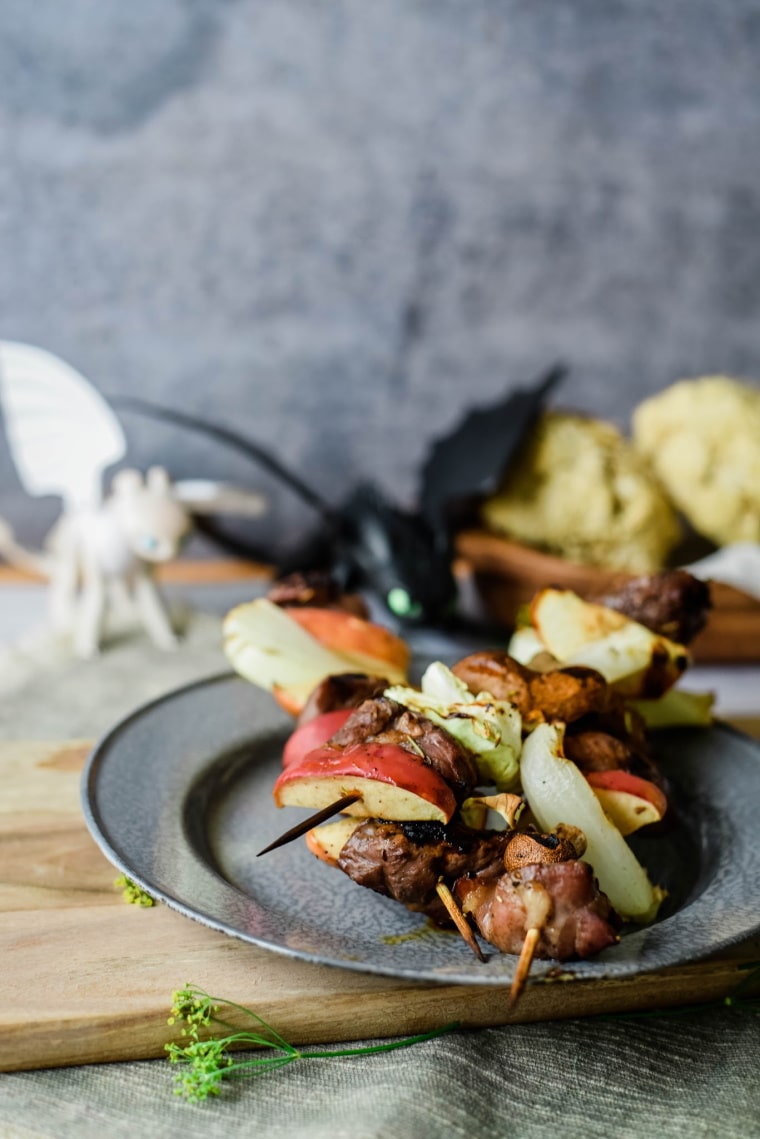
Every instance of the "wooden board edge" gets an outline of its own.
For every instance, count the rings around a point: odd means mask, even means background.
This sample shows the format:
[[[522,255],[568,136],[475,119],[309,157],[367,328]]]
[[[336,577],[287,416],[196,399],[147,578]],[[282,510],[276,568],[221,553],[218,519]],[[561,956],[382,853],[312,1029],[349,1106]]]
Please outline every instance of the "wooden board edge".
[[[746,977],[749,962],[733,961],[687,966],[629,978],[598,980],[560,980],[529,985],[515,1011],[507,1008],[507,987],[473,986],[408,986],[326,999],[322,994],[312,1022],[304,1023],[302,1001],[273,1001],[265,1005],[258,998],[255,1010],[295,1047],[346,1043],[347,1005],[351,1005],[352,1040],[384,1039],[436,1031],[454,1022],[461,1031],[546,1021],[613,1016],[634,1017],[638,1014],[695,1006],[724,1001]],[[168,1008],[115,1019],[111,1016],[54,1022],[40,1021],[32,1027],[0,1027],[0,1072],[8,1072],[164,1057],[166,1042],[183,1040],[167,1023]]]

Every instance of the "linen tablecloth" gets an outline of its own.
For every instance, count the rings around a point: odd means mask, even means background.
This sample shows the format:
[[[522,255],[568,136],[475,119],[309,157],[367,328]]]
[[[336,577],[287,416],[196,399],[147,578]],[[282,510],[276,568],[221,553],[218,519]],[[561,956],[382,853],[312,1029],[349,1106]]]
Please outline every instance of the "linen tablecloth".
[[[392,1137],[558,1136],[716,1136],[741,1139],[760,1135],[760,1017],[734,1009],[715,1006],[657,1016],[613,1017],[514,1026],[448,1035],[398,1052],[331,1061],[307,1059],[263,1077],[228,1084],[219,1099],[195,1106],[173,1096],[173,1070],[162,1060],[5,1074],[0,1079],[0,1139],[76,1139],[133,1137],[254,1135],[262,1139],[308,1136],[318,1139],[381,1139]],[[240,585],[179,598],[211,611],[190,613],[182,650],[164,655],[136,635],[114,642],[97,662],[67,664],[44,651],[44,634],[31,632],[0,651],[0,738],[94,738],[139,703],[196,678],[222,671],[226,664],[219,645],[219,614],[242,597]],[[20,595],[0,592],[0,629],[17,619]]]

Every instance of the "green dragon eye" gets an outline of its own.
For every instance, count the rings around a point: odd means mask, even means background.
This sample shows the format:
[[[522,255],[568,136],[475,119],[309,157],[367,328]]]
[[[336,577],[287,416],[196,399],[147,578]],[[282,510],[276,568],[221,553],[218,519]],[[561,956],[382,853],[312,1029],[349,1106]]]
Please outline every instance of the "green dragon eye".
[[[414,601],[408,592],[403,587],[394,587],[388,593],[386,599],[388,607],[396,616],[401,617],[415,618],[422,614],[422,605],[418,602]]]

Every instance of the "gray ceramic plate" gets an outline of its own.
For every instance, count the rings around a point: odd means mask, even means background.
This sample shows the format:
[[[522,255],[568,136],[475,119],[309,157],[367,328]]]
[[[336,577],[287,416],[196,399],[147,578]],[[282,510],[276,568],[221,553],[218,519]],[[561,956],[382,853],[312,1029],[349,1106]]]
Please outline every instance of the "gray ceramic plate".
[[[312,858],[301,840],[258,859],[254,854],[307,813],[274,808],[271,789],[279,767],[282,746],[291,724],[268,696],[232,675],[225,675],[186,687],[140,709],[113,729],[94,749],[83,779],[83,806],[89,827],[107,858],[154,897],[189,917],[228,934],[281,954],[342,968],[433,982],[507,985],[511,980],[516,958],[492,952],[481,965],[457,935],[433,930],[398,904],[355,885],[347,877]],[[754,840],[760,791],[760,745],[725,726],[666,733],[660,748],[660,763],[674,787],[680,817],[667,833],[638,840],[636,850],[654,879],[670,891],[657,924],[625,934],[620,944],[592,959],[566,966],[576,976],[594,978],[628,975],[696,959],[727,947],[760,929],[760,884]],[[541,977],[552,963],[536,962],[531,976]]]

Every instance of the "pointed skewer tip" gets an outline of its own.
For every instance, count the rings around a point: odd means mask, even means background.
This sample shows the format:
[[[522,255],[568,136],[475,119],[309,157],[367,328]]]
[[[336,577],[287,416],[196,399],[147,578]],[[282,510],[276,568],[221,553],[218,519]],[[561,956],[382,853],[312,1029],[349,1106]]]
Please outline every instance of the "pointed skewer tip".
[[[287,831],[257,853],[256,858],[293,841],[316,826],[342,811],[349,806],[360,799],[361,795],[357,793],[351,793],[313,814],[303,821]]]
[[[443,881],[439,880],[436,886],[436,891],[460,934],[481,962],[485,962],[485,958],[464,915],[458,905],[450,890]]]
[[[516,970],[509,994],[508,1007],[510,1011],[514,1010],[523,992],[528,976],[541,931],[539,927],[530,927],[526,933]]]

